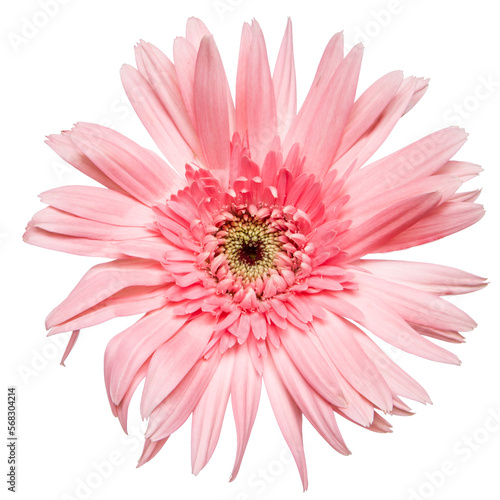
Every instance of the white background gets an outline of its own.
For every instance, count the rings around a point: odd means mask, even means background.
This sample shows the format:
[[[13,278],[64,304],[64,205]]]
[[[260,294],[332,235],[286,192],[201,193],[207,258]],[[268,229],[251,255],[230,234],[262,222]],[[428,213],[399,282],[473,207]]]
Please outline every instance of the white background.
[[[283,498],[321,498],[390,500],[500,498],[500,375],[498,230],[500,202],[499,146],[500,86],[498,13],[492,0],[396,0],[328,1],[202,0],[192,1],[56,0],[50,17],[44,16],[40,0],[4,0],[1,9],[2,78],[0,82],[2,139],[0,249],[2,308],[1,323],[3,386],[17,385],[19,448],[18,499],[125,498],[236,500]],[[76,121],[98,122],[116,128],[145,146],[156,149],[125,100],[118,71],[124,62],[133,63],[133,46],[141,37],[171,54],[173,38],[183,34],[186,20],[191,14],[203,19],[216,37],[230,80],[234,83],[241,25],[255,17],[263,28],[273,65],[288,15],[293,20],[300,101],[304,97],[326,43],[333,34],[344,29],[347,44],[364,41],[366,49],[359,86],[360,92],[386,72],[401,68],[406,74],[431,77],[430,89],[418,106],[403,118],[378,156],[388,153],[439,128],[454,124],[464,126],[471,136],[456,158],[482,164],[484,173],[465,188],[485,187],[481,199],[488,215],[475,226],[438,242],[402,253],[397,257],[452,265],[489,278],[492,282],[485,290],[453,300],[480,323],[464,345],[449,347],[464,361],[461,367],[442,365],[392,352],[398,362],[426,387],[435,405],[412,404],[416,416],[391,418],[395,433],[387,435],[374,434],[344,421],[340,427],[354,455],[345,458],[330,449],[306,422],[304,434],[310,481],[309,491],[304,497],[296,468],[292,463],[264,395],[239,477],[232,483],[227,483],[235,451],[235,430],[229,411],[220,441],[210,464],[195,478],[190,472],[190,430],[187,424],[173,436],[159,455],[145,467],[134,469],[143,443],[139,437],[126,437],[109,410],[103,382],[102,363],[104,349],[110,338],[132,322],[132,318],[116,320],[83,332],[64,369],[58,364],[65,345],[54,338],[46,340],[43,323],[46,314],[67,295],[82,275],[97,259],[67,255],[22,244],[23,229],[33,213],[43,207],[36,196],[42,191],[62,185],[90,182],[67,166],[43,143],[45,135],[69,128]],[[140,429],[137,397],[131,407],[131,428]],[[21,41],[28,21],[42,24]]]

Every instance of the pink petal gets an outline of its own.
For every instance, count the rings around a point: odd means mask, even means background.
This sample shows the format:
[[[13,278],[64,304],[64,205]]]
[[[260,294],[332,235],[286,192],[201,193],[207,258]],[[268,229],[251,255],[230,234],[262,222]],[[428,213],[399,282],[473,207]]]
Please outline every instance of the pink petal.
[[[437,240],[462,230],[476,223],[483,217],[485,212],[483,206],[475,203],[459,202],[446,202],[432,211],[413,226],[400,233],[385,244],[381,245],[378,252],[387,252],[400,250]]]
[[[220,362],[221,358],[221,354],[216,350],[208,360],[203,358],[199,360],[177,386],[153,411],[149,417],[148,428],[146,432],[146,437],[154,441],[164,439],[169,436],[181,426],[195,409],[208,385]]]
[[[254,20],[252,24],[252,39],[246,63],[246,107],[248,140],[252,159],[262,165],[269,148],[277,133],[277,114],[273,83],[270,70],[264,38],[258,23]]]
[[[274,92],[276,100],[277,115],[278,121],[278,132],[281,137],[285,136],[293,120],[297,113],[297,97],[295,67],[293,49],[292,22],[290,18],[288,18],[286,30],[283,39],[278,55],[273,75]]]
[[[231,384],[231,400],[236,428],[237,436],[237,450],[235,462],[231,476],[230,481],[234,480],[238,474],[243,457],[256,416],[260,397],[262,378],[254,368],[251,362],[247,344],[245,343],[237,347],[233,378]]]
[[[270,351],[277,371],[287,390],[301,411],[328,443],[341,454],[346,455],[350,453],[341,435],[335,420],[334,412],[331,405],[328,403],[314,391],[304,379],[284,350],[270,346]]]
[[[313,327],[315,332],[330,358],[349,383],[367,399],[384,411],[392,411],[392,395],[388,385],[376,367],[371,361],[354,338],[353,331],[357,329],[353,324],[334,314],[329,314],[325,321],[315,320]]]
[[[360,325],[366,328],[381,339],[402,350],[421,357],[435,361],[454,364],[461,364],[456,355],[434,344],[421,336],[412,328],[408,324],[397,312],[371,292],[366,292],[363,290],[349,291],[349,298],[345,298],[364,312],[364,319],[359,321]]]
[[[109,128],[93,124],[78,123],[71,131],[67,132],[76,147],[91,161],[110,178],[122,187],[125,191],[149,206],[157,200],[167,198],[171,191],[179,189],[183,184],[182,180],[168,166],[164,161],[153,152],[141,147],[126,137]]]
[[[155,236],[158,232],[142,227],[138,227],[119,225],[114,225],[78,217],[66,212],[61,211],[51,207],[47,207],[38,212],[33,216],[32,225],[37,228],[54,233],[83,238],[112,241],[145,238]]]
[[[168,439],[167,438],[156,441],[151,441],[150,439],[146,439],[144,445],[143,452],[138,462],[137,468],[152,460],[162,448],[165,444]]]
[[[263,375],[267,393],[275,416],[284,438],[296,462],[302,482],[304,491],[306,491],[308,486],[307,473],[302,435],[302,413],[285,387],[270,356],[265,358]]]
[[[201,145],[210,168],[218,178],[227,184],[227,175],[229,170],[230,154],[230,140],[229,120],[227,100],[227,80],[219,53],[212,37],[208,36],[202,40],[196,63],[194,86],[194,100],[198,129]]]
[[[185,325],[170,339],[156,349],[150,363],[141,402],[141,413],[144,418],[149,416],[154,409],[172,392],[202,355],[214,330],[215,324],[215,318],[209,314],[202,314]]]
[[[65,366],[65,361],[72,350],[79,336],[80,332],[79,330],[76,330],[72,332],[70,339],[64,352],[60,363],[63,366]]]
[[[228,349],[224,354],[216,371],[193,413],[192,424],[191,442],[192,458],[192,472],[196,475],[201,471],[208,462],[214,451],[218,441],[222,426],[226,408],[229,398],[235,360],[234,349]]]
[[[146,286],[161,285],[166,283],[168,275],[161,265],[153,261],[138,259],[123,259],[96,265],[87,272],[67,298],[49,314],[46,320],[46,328],[48,329],[73,317],[127,287],[139,285]]]
[[[136,57],[140,58],[144,69],[142,72],[140,67],[140,72],[149,82],[175,125],[187,143],[197,156],[201,156],[201,148],[196,131],[187,111],[177,78],[176,70],[173,64],[164,54],[151,44],[145,42],[141,42],[136,49]]]
[[[398,284],[373,275],[356,272],[356,280],[359,284],[361,289],[374,295],[388,304],[406,321],[424,326],[446,330],[470,331],[477,326],[473,319],[457,307],[436,295],[407,286]]]
[[[283,346],[291,359],[301,374],[314,389],[325,399],[330,403],[341,407],[347,404],[345,397],[327,362],[311,341],[307,333],[302,332],[290,324],[286,333],[280,337]]]
[[[426,292],[436,293],[438,295],[452,295],[472,292],[480,289],[486,286],[485,279],[461,270],[446,266],[417,262],[390,260],[370,260],[366,259],[359,262],[360,266],[376,276],[392,281],[414,287]]]
[[[173,307],[165,307],[148,313],[121,334],[121,340],[114,353],[110,354],[107,362],[111,367],[109,378],[109,390],[112,401],[118,405],[124,396],[136,373],[147,359],[163,344],[170,338],[183,326],[188,318],[175,316],[173,312]]]
[[[369,87],[354,103],[348,120],[345,126],[340,143],[335,155],[335,159],[339,158],[356,143],[356,142],[373,124],[395,95],[401,85],[403,75],[401,71],[394,71],[382,77]]]
[[[434,193],[430,193],[403,200],[385,209],[365,222],[351,229],[342,235],[336,240],[336,244],[349,254],[347,258],[352,261],[368,253],[376,252],[386,242],[406,229],[412,226],[435,208],[441,199],[440,193]]]
[[[135,111],[143,124],[164,155],[173,167],[181,176],[184,172],[185,164],[195,160],[195,154],[177,128],[150,84],[136,69],[128,65],[124,65],[121,70],[122,82],[126,93]]]
[[[161,261],[164,259],[165,252],[172,248],[170,244],[161,236],[146,238],[135,240],[111,241],[97,240],[63,235],[47,231],[37,228],[29,224],[26,231],[22,238],[27,243],[49,249],[56,250],[79,255],[112,258],[137,257]]]
[[[83,218],[120,226],[132,226],[143,227],[155,220],[153,212],[147,207],[133,198],[112,190],[89,186],[65,186],[46,191],[40,194],[41,201],[53,207]]]

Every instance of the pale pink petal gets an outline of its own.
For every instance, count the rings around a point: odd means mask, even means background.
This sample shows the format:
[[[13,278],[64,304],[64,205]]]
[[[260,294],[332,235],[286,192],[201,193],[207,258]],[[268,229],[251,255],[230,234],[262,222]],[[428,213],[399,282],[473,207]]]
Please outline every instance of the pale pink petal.
[[[485,212],[483,206],[475,203],[453,202],[446,202],[432,211],[413,226],[400,233],[385,244],[381,245],[378,252],[387,252],[400,250],[437,240],[462,230],[472,225],[481,220]]]
[[[399,314],[382,300],[370,293],[358,290],[350,292],[349,297],[345,299],[349,301],[364,311],[364,319],[359,321],[360,325],[366,328],[381,339],[402,350],[430,360],[454,364],[461,364],[456,355],[436,345],[424,338],[413,329],[408,324]]]
[[[208,385],[219,364],[221,359],[221,354],[215,350],[209,359],[202,358],[195,364],[184,378],[177,386],[153,411],[149,417],[148,428],[146,432],[146,437],[154,441],[165,439],[178,429],[187,419],[195,409]]]
[[[161,346],[156,349],[149,365],[148,373],[141,401],[141,413],[144,418],[149,416],[155,407],[172,392],[202,355],[214,330],[215,324],[215,318],[209,314],[202,314],[185,325],[170,339]]]
[[[353,324],[334,314],[329,314],[326,320],[314,320],[314,331],[331,359],[348,382],[362,395],[383,411],[392,411],[392,396],[389,387],[376,367],[362,349],[355,339],[353,331],[357,329]]]
[[[151,355],[183,326],[187,318],[174,315],[172,307],[165,307],[147,314],[121,334],[121,340],[114,353],[108,357],[111,368],[109,379],[110,395],[113,402],[119,404],[137,372],[143,364]]]
[[[183,182],[175,172],[159,157],[153,152],[141,147],[112,129],[98,125],[82,123],[78,123],[68,134],[75,145],[91,161],[110,178],[122,187],[125,191],[144,203],[150,205],[160,199],[166,199],[172,190],[176,190],[183,186]]]
[[[33,216],[32,223],[33,227],[54,233],[83,238],[114,241],[121,240],[138,239],[152,237],[158,234],[157,232],[143,227],[132,226],[116,225],[100,222],[79,217],[71,214],[51,207],[47,207],[38,212]]]
[[[229,397],[235,360],[235,354],[233,349],[226,352],[208,386],[195,409],[193,413],[192,424],[191,442],[192,458],[192,472],[196,475],[203,469],[210,459],[214,451],[218,441]]]
[[[284,438],[296,462],[302,482],[304,491],[306,491],[308,486],[307,471],[304,452],[302,434],[302,413],[285,387],[270,356],[265,357],[263,376],[267,393],[275,416]]]
[[[231,400],[237,435],[237,449],[235,462],[231,476],[230,481],[234,480],[238,474],[243,457],[256,416],[260,397],[262,378],[254,368],[251,363],[247,344],[245,343],[237,348],[233,375],[233,379],[231,383]]]
[[[269,346],[276,369],[280,377],[294,401],[306,417],[329,444],[341,454],[346,455],[350,453],[341,435],[335,420],[334,412],[331,405],[309,386],[283,349],[273,347]]]
[[[176,70],[173,63],[160,51],[150,43],[142,42],[136,47],[136,57],[141,59],[144,70],[138,69],[141,73],[149,82],[174,124],[190,147],[198,157],[202,156],[200,143],[195,129],[187,111],[177,78]]]
[[[123,65],[121,73],[122,82],[126,93],[135,111],[143,124],[164,155],[176,171],[182,175],[184,171],[185,164],[195,160],[195,154],[177,128],[150,84],[136,69],[128,65]]]
[[[343,34],[338,32],[329,42],[324,52],[313,82],[306,98],[299,112],[295,118],[283,143],[283,151],[287,155],[295,143],[303,144],[306,137],[307,132],[315,121],[317,110],[321,104],[323,96],[328,86],[343,58]]]
[[[168,289],[164,286],[149,287],[145,286],[135,286],[126,288],[75,316],[51,328],[50,335],[72,330],[76,328],[81,329],[91,327],[117,317],[127,316],[146,313],[164,306],[168,303],[166,295]]]
[[[277,112],[278,126],[278,132],[281,137],[285,137],[288,130],[293,120],[297,113],[297,96],[295,66],[293,48],[292,23],[289,17],[286,29],[280,49],[273,74],[273,81]]]
[[[342,407],[347,404],[346,400],[337,380],[332,372],[328,362],[317,349],[311,341],[307,333],[303,332],[290,324],[286,333],[281,336],[281,341],[283,346],[301,374],[314,389],[325,399],[332,404]]]
[[[377,276],[359,272],[355,272],[357,281],[365,292],[373,295],[389,304],[406,321],[424,326],[445,330],[470,331],[477,326],[473,319],[459,308],[434,294],[419,290],[384,279]]]
[[[230,145],[229,114],[227,102],[227,80],[219,53],[212,37],[207,36],[202,40],[196,62],[194,86],[194,100],[198,129],[201,145],[210,168],[218,178],[227,183],[230,157]]]
[[[194,17],[190,17],[187,22],[186,29],[186,38],[197,50],[204,36],[210,36],[210,32],[204,23],[199,19]]]
[[[386,209],[340,236],[335,242],[348,253],[348,260],[352,261],[366,254],[378,251],[388,241],[406,229],[412,226],[435,208],[441,200],[441,193],[430,193],[403,200]]]
[[[246,108],[248,139],[249,146],[252,158],[258,163],[263,162],[271,144],[277,133],[277,116],[275,95],[264,38],[258,23],[254,20],[251,27],[252,39],[246,63]]]
[[[137,257],[155,260],[162,261],[166,252],[172,248],[170,244],[162,237],[157,237],[143,238],[139,240],[108,241],[68,236],[50,232],[37,228],[32,225],[28,225],[26,232],[23,236],[23,240],[28,243],[45,248],[86,256],[114,258]]]
[[[76,331],[72,331],[72,333],[62,357],[60,364],[65,367],[65,362],[67,358],[72,350],[79,336],[80,332],[79,330],[74,330]]]
[[[382,77],[369,87],[354,103],[348,120],[345,126],[340,143],[335,155],[335,159],[340,158],[373,124],[395,95],[401,85],[403,75],[401,71],[394,71]]]
[[[133,226],[142,227],[154,221],[154,216],[149,208],[131,197],[109,189],[90,186],[65,186],[46,191],[40,194],[41,201],[53,207],[80,217],[109,224],[128,227]]]
[[[151,459],[155,457],[165,444],[168,439],[169,438],[165,438],[157,441],[151,441],[150,439],[146,439],[144,445],[143,452],[138,462],[137,468],[150,461]]]
[[[363,259],[356,264],[377,276],[385,279],[417,288],[423,291],[435,293],[439,295],[452,295],[472,292],[480,289],[485,286],[485,279],[461,270],[446,266],[426,263],[394,260],[383,260]]]
[[[46,320],[46,328],[48,329],[73,317],[127,287],[140,285],[144,286],[165,285],[168,280],[168,273],[157,262],[140,259],[123,259],[96,265],[87,272],[66,299],[49,314]]]

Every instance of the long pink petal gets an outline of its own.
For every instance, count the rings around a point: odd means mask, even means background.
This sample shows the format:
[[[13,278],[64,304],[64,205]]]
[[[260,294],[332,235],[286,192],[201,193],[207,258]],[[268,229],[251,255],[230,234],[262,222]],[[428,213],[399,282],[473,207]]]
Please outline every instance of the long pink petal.
[[[145,238],[156,236],[157,232],[147,228],[135,226],[115,225],[82,218],[60,210],[50,207],[46,207],[34,215],[31,224],[35,227],[54,233],[83,238],[113,241]]]
[[[313,327],[316,334],[329,356],[342,374],[351,385],[367,399],[384,411],[392,411],[392,395],[388,385],[376,367],[362,349],[355,339],[352,331],[357,329],[353,324],[334,314],[329,314],[326,320],[315,319]]]
[[[485,213],[483,206],[479,204],[464,202],[446,202],[432,211],[413,226],[400,233],[378,249],[379,252],[388,252],[400,250],[434,241],[462,230],[472,225],[481,220]]]
[[[391,306],[406,321],[428,327],[446,330],[470,331],[477,326],[471,317],[454,305],[434,294],[419,290],[412,287],[399,284],[376,276],[356,271],[356,281],[367,293],[371,293]]]
[[[430,193],[403,200],[385,209],[371,218],[341,235],[335,242],[338,246],[348,253],[347,260],[352,261],[366,254],[378,251],[388,241],[420,220],[437,206],[441,199],[441,193]]]
[[[235,356],[234,349],[228,349],[224,354],[216,371],[193,413],[192,424],[191,442],[192,458],[192,472],[196,475],[203,469],[210,459],[216,447],[222,427],[224,416],[229,398],[235,360]]]
[[[441,265],[417,262],[393,260],[382,260],[364,259],[359,262],[359,266],[367,270],[377,276],[397,283],[404,284],[417,288],[423,291],[434,293],[438,295],[452,295],[472,292],[480,289],[486,286],[485,279],[464,271],[450,267]]]
[[[152,441],[146,438],[142,454],[138,462],[137,467],[139,467],[143,465],[151,460],[155,457],[165,444],[168,439],[169,438],[165,438],[157,441]]]
[[[151,44],[145,42],[141,42],[136,49],[136,56],[141,58],[144,71],[139,70],[144,77],[148,80],[173,122],[188,144],[197,156],[201,157],[201,148],[196,131],[187,111],[177,78],[176,70],[173,63],[160,51]]]
[[[332,168],[338,171],[339,175],[343,175],[351,166],[355,161],[356,169],[361,168],[372,155],[376,152],[386,139],[407,108],[416,90],[417,78],[411,77],[404,80],[396,95],[383,111],[379,118],[371,128],[341,157],[334,162]]]
[[[194,100],[198,129],[201,145],[210,168],[218,178],[227,184],[230,158],[230,140],[229,117],[227,91],[227,80],[220,55],[212,37],[206,36],[201,42],[196,62],[194,86]]]
[[[306,98],[303,104],[294,120],[286,137],[283,143],[283,150],[286,156],[295,143],[303,144],[308,130],[312,125],[315,119],[317,110],[321,103],[322,98],[328,86],[338,67],[343,59],[343,34],[339,33],[333,36],[326,47],[319,65],[313,82]]]
[[[267,356],[264,360],[264,365],[263,376],[266,389],[273,411],[284,438],[296,462],[302,482],[304,491],[306,491],[308,486],[307,472],[302,435],[302,413],[285,387],[278,373],[271,357]]]
[[[235,479],[239,471],[244,454],[256,416],[260,398],[262,378],[254,368],[250,358],[247,344],[245,343],[237,347],[233,378],[231,385],[231,400],[237,435],[237,449],[235,463],[231,475],[230,482]]]
[[[121,226],[132,226],[143,227],[155,220],[153,212],[146,206],[131,197],[109,189],[91,186],[63,186],[46,191],[40,194],[41,201],[53,207],[80,217],[109,224]]]
[[[161,286],[150,287],[144,286],[136,286],[123,289],[79,314],[65,321],[58,324],[50,329],[50,335],[72,330],[87,328],[118,317],[127,316],[146,313],[164,306],[169,302],[166,296],[169,287]]]
[[[210,314],[203,314],[185,325],[170,339],[155,351],[149,366],[148,373],[141,401],[141,414],[145,417],[149,416],[155,407],[172,392],[202,355],[214,330],[215,324],[215,318]]]
[[[168,437],[181,426],[195,409],[208,385],[220,362],[221,358],[220,352],[216,350],[209,359],[202,358],[195,364],[184,378],[177,386],[153,411],[149,417],[148,428],[146,432],[146,438],[156,441]]]
[[[143,148],[124,136],[109,128],[98,125],[85,123],[78,123],[68,134],[77,148],[84,154],[103,172],[127,192],[145,204],[150,205],[160,199],[166,199],[171,192],[183,187],[183,181],[162,159],[153,152]]]
[[[350,291],[347,300],[363,310],[364,314],[364,319],[360,320],[359,324],[364,327],[383,340],[404,351],[431,360],[445,363],[456,364],[461,364],[456,355],[429,341],[416,332],[397,312],[371,292],[357,290],[355,291]]]
[[[283,346],[299,371],[310,385],[325,399],[330,403],[341,407],[347,404],[345,397],[328,363],[314,345],[309,337],[307,333],[301,331],[294,326],[289,325],[285,334],[280,337]]]
[[[265,42],[261,29],[255,19],[252,23],[252,39],[249,52],[247,55],[246,70],[246,106],[248,141],[252,159],[258,163],[262,164],[277,133],[277,114],[273,83],[270,70]]]
[[[314,119],[305,134],[302,153],[305,157],[305,169],[316,174],[320,177],[325,174],[332,163],[353,105],[354,101],[363,52],[362,46],[355,46],[338,67],[320,101],[318,101]]]
[[[138,285],[145,286],[162,285],[168,281],[168,273],[157,262],[140,259],[122,259],[97,265],[90,269],[82,278],[74,289],[65,300],[50,313],[46,320],[46,329],[50,328],[73,317],[127,287]]]
[[[185,164],[195,160],[195,154],[181,134],[148,81],[132,66],[124,65],[121,70],[122,82],[126,93],[135,111],[143,124],[164,155],[173,167],[180,175],[184,175]]]
[[[33,245],[74,254],[87,256],[113,258],[138,257],[160,261],[164,260],[165,253],[173,248],[162,236],[158,236],[136,240],[110,241],[99,240],[69,236],[50,232],[35,227],[29,223],[22,240]]]
[[[113,355],[108,357],[108,362],[112,367],[109,378],[109,390],[112,401],[116,404],[120,403],[134,376],[143,364],[157,349],[177,332],[186,322],[187,318],[178,316],[173,313],[174,308],[169,306],[157,310],[147,314],[121,334],[121,340]]]
[[[373,124],[395,95],[401,85],[403,75],[401,71],[394,71],[382,77],[369,87],[354,103],[348,120],[345,126],[340,143],[335,155],[335,159],[340,158],[347,150],[353,146],[356,142]]]
[[[350,453],[341,435],[335,420],[334,412],[331,405],[318,394],[304,379],[284,350],[270,345],[269,347],[277,371],[288,391],[301,411],[328,443],[341,454],[348,455]]]
[[[276,101],[278,124],[278,132],[281,137],[285,137],[291,124],[297,113],[297,96],[295,66],[293,50],[293,40],[291,19],[289,18],[276,63],[273,75],[273,82]]]
[[[362,203],[365,199],[369,199],[389,190],[409,183],[417,179],[433,174],[449,161],[452,156],[460,149],[465,142],[467,137],[463,130],[457,127],[450,127],[431,134],[388,156],[377,161],[354,173],[347,182],[345,188],[356,202]]]

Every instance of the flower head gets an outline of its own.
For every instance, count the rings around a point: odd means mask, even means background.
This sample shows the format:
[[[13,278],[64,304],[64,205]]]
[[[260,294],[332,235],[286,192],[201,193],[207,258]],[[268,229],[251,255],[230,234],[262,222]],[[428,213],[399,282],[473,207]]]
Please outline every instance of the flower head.
[[[113,130],[79,122],[72,130],[48,137],[48,144],[69,163],[105,187],[70,186],[49,190],[40,196],[49,206],[36,214],[24,234],[28,243],[65,252],[115,259],[93,267],[46,320],[50,334],[73,331],[64,361],[82,329],[115,317],[144,313],[140,320],[111,340],[105,354],[105,379],[111,408],[126,431],[128,406],[139,383],[145,379],[141,403],[141,415],[149,420],[141,463],[148,462],[192,413],[192,466],[195,474],[206,465],[215,448],[230,395],[237,431],[237,453],[232,478],[237,475],[257,411],[263,379],[279,425],[297,463],[305,489],[307,477],[302,438],[302,414],[339,453],[350,454],[335,421],[339,415],[374,432],[389,432],[391,426],[380,414],[408,415],[412,413],[401,397],[429,403],[427,392],[397,365],[372,340],[373,335],[402,350],[435,361],[458,364],[458,357],[427,339],[462,342],[461,334],[476,327],[472,318],[439,296],[471,292],[484,287],[484,279],[452,268],[431,264],[365,258],[368,254],[389,252],[427,243],[463,229],[483,217],[482,207],[474,203],[478,192],[456,193],[462,183],[481,172],[476,164],[450,160],[465,142],[466,134],[456,126],[438,131],[376,162],[368,162],[401,117],[415,105],[426,90],[428,81],[394,72],[382,77],[355,99],[363,47],[357,46],[344,56],[342,34],[335,35],[328,44],[305,102],[297,113],[291,23],[287,27],[272,76],[263,36],[257,22],[243,27],[234,104],[215,41],[201,21],[189,19],[186,37],[174,41],[174,63],[150,43],[141,42],[136,48],[137,70],[127,65],[122,70],[123,85],[135,110],[168,162]]]

